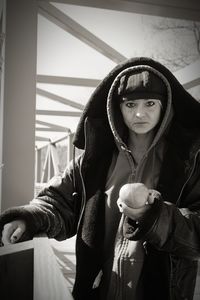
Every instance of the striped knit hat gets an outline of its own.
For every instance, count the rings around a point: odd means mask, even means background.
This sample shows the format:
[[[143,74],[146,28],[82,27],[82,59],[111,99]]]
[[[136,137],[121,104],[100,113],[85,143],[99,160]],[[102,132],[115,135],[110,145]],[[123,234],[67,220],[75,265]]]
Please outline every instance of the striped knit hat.
[[[121,101],[140,99],[159,99],[162,103],[164,107],[166,105],[167,93],[167,89],[165,84],[162,79],[152,72],[148,70],[135,70],[134,72],[132,71],[122,76],[120,79],[119,85],[117,91],[117,95]]]

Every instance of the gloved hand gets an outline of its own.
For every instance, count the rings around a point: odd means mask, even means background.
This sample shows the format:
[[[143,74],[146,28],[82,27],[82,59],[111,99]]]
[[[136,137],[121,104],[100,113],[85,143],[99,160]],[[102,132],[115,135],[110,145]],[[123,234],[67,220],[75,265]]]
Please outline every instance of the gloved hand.
[[[26,225],[25,221],[21,220],[15,220],[13,221],[8,223],[4,225],[2,233],[2,238],[1,238],[3,245],[12,244],[17,242],[22,236],[26,230]]]

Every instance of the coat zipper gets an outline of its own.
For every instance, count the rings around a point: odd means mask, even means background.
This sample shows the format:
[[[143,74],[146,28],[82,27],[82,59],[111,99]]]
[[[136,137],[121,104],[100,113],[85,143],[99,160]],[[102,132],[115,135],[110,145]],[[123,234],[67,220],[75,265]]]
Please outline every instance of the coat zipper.
[[[83,190],[81,205],[81,207],[82,205],[80,214],[77,227],[77,233],[78,233],[80,225],[83,215],[85,209],[86,201],[86,193],[85,186],[81,170],[80,169],[80,174]]]
[[[84,152],[80,165],[80,174],[82,185],[83,191],[82,195],[81,210],[78,222],[77,229],[77,233],[78,233],[80,226],[80,225],[83,215],[85,209],[86,201],[86,191],[83,177],[82,172],[82,163],[84,159],[85,153],[86,152]],[[84,132],[85,144],[86,142],[86,120],[87,120],[86,118],[84,125]],[[86,150],[86,147],[85,148]]]
[[[136,178],[136,176],[137,172],[135,168],[133,167],[132,166],[134,166],[135,163],[134,160],[131,150],[130,150],[126,147],[123,145],[121,145],[121,149],[125,151],[127,153],[127,157],[130,162],[131,166],[132,173]],[[142,244],[144,251],[147,256],[148,253],[147,246],[147,242],[145,241],[143,241]],[[140,163],[141,164],[142,164],[147,155],[148,154],[145,154]]]
[[[123,267],[124,261],[123,263],[123,258],[127,250],[128,244],[127,240],[123,237],[122,240],[122,246],[120,254],[118,258],[118,270],[122,277],[123,278]],[[130,164],[131,170],[131,174],[135,177],[137,176],[137,172],[135,166],[134,158],[131,151],[126,147],[123,145],[121,145],[121,148],[125,153]],[[120,293],[124,298],[124,282],[119,276],[115,293],[115,299],[120,296]],[[148,254],[147,251],[146,242],[144,241],[143,240],[142,245],[146,256]],[[141,165],[146,157],[146,154],[141,161],[140,163]],[[120,285],[120,280],[123,282]]]

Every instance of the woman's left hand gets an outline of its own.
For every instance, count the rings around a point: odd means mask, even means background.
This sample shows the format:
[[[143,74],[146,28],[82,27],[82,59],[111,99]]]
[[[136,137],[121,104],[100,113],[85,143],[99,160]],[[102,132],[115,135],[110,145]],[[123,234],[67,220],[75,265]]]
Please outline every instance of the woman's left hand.
[[[150,207],[150,204],[145,204],[144,206],[137,208],[129,207],[124,201],[119,198],[117,202],[117,204],[121,213],[122,213],[128,217],[134,220],[138,220],[142,218],[142,217]]]
[[[120,190],[119,194],[119,198],[117,202],[120,212],[124,214],[134,220],[138,220],[145,214],[148,209],[150,209],[151,204],[153,204],[155,196],[159,193],[158,192],[154,190],[148,189],[144,184],[140,183],[128,183],[130,184],[125,184]]]

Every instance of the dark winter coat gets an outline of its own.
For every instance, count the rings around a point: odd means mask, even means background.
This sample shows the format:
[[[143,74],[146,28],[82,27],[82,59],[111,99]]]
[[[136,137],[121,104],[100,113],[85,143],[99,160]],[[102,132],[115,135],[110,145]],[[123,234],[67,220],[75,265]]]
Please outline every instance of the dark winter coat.
[[[197,266],[197,260],[200,256],[200,159],[199,155],[200,143],[199,135],[200,123],[200,104],[188,94],[170,72],[160,64],[150,59],[142,58],[129,60],[116,67],[101,83],[96,89],[86,107],[79,124],[74,141],[76,147],[85,149],[83,155],[73,164],[68,168],[62,178],[54,178],[47,188],[42,191],[29,205],[8,210],[1,216],[0,222],[1,226],[14,218],[24,218],[27,222],[30,237],[39,232],[46,232],[49,237],[54,237],[60,240],[71,236],[77,233],[76,254],[77,259],[76,272],[76,280],[73,293],[75,299],[98,299],[98,291],[92,289],[93,283],[102,266],[102,258],[104,231],[104,211],[105,207],[104,196],[104,191],[106,176],[116,145],[108,121],[106,110],[106,101],[111,84],[120,71],[130,66],[144,64],[159,70],[169,81],[172,91],[172,99],[174,110],[174,117],[166,137],[168,146],[165,153],[157,189],[161,194],[162,198],[156,200],[139,225],[129,219],[125,220],[123,231],[125,236],[129,239],[137,240],[141,238],[146,241],[147,254],[142,275],[146,299],[169,300],[193,299]]]

